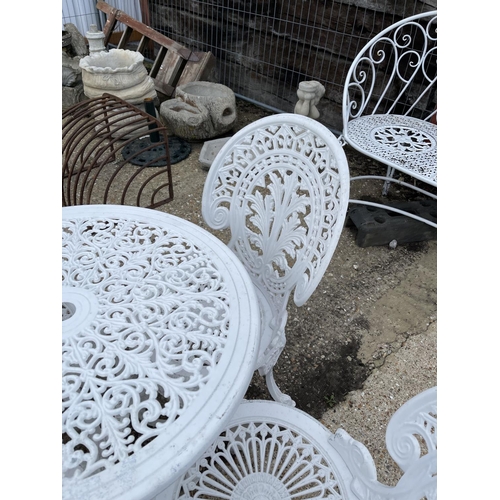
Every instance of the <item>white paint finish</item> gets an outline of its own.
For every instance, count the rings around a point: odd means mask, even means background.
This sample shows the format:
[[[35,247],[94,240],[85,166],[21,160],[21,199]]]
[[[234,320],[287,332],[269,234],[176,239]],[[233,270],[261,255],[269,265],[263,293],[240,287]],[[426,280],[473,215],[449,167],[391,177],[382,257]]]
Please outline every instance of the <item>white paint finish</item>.
[[[259,310],[253,284],[239,260],[221,241],[196,225],[171,215],[143,208],[107,205],[63,207],[63,297],[71,298],[67,287],[96,297],[98,309],[93,321],[82,324],[81,330],[63,338],[63,433],[71,438],[63,447],[63,499],[126,500],[150,498],[163,489],[194,462],[220,432],[242,399],[254,370],[259,342]]]

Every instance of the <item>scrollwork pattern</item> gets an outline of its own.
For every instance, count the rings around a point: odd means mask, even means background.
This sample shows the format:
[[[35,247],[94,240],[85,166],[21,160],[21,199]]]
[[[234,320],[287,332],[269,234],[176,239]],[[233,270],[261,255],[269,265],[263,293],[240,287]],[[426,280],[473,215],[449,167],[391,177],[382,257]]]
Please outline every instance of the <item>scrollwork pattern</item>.
[[[367,113],[374,114],[407,114],[418,108],[425,109],[431,96],[431,89],[435,88],[437,80],[436,71],[437,39],[436,16],[430,16],[422,23],[415,21],[404,22],[374,38],[356,58],[349,72],[346,98],[344,102],[344,127],[348,120],[356,119]]]
[[[242,261],[259,293],[259,301],[265,317],[261,320],[267,341],[266,345],[261,344],[258,367],[262,375],[270,371],[276,362],[285,344],[286,306],[293,290],[295,305],[302,306],[316,288],[330,260],[341,232],[348,201],[349,184],[347,164],[340,144],[328,130],[317,129],[315,121],[294,115],[286,115],[242,130],[234,137],[220,157],[213,175],[208,178],[204,194],[203,215],[207,223],[214,229],[230,228],[231,240],[228,245]]]
[[[369,500],[383,500],[392,499],[396,500],[417,499],[436,500],[437,496],[437,388],[433,387],[415,396],[398,409],[389,422],[386,434],[386,441],[388,452],[404,473],[395,486],[390,487],[377,481],[377,472],[374,461],[367,448],[361,443],[355,440],[344,429],[338,429],[329,441],[347,464],[353,476],[349,486],[357,498]]]
[[[300,306],[309,298],[319,282],[332,255],[341,230],[341,224],[336,224],[337,218],[341,218],[347,207],[348,193],[347,165],[338,166],[339,158],[343,158],[340,146],[333,135],[315,131],[310,127],[289,120],[271,123],[249,130],[243,130],[217,165],[217,176],[211,178],[205,191],[209,202],[204,207],[203,215],[208,224],[215,229],[231,228],[231,240],[228,245],[244,264],[260,294],[259,298],[268,301],[262,308],[271,314],[261,322],[274,332],[269,336],[272,344],[259,359],[259,365],[269,370],[276,361],[285,343],[284,323],[288,299],[293,289],[295,303]]]
[[[219,272],[208,256],[176,232],[151,224],[104,217],[67,220],[63,221],[62,255],[62,282],[64,286],[85,288],[96,295],[99,305],[97,316],[79,332],[63,337],[62,351],[63,470],[65,478],[85,478],[126,458],[155,438],[164,427],[175,421],[207,382],[223,351],[229,326],[228,292]]]
[[[229,153],[220,168],[211,199],[210,211],[204,215],[212,226],[231,227],[232,240],[229,244],[244,263],[254,280],[275,305],[276,310],[282,311],[291,290],[297,285],[296,297],[312,293],[311,288],[322,271],[321,264],[328,248],[328,242],[336,231],[334,223],[341,208],[340,197],[340,179],[334,154],[319,137],[305,128],[283,124],[260,129],[252,133]]]

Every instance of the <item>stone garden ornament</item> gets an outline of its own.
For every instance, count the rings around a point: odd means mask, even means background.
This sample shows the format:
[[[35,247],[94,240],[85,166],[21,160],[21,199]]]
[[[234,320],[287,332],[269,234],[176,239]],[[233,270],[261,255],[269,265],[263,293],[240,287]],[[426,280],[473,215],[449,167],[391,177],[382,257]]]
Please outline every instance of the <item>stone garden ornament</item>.
[[[175,98],[163,102],[160,107],[160,113],[175,135],[187,140],[207,140],[224,134],[232,129],[237,118],[236,103],[234,92],[230,88],[218,83],[199,81],[201,82],[191,82],[177,86],[175,93]]]
[[[112,49],[108,51],[96,51],[80,60],[80,64],[85,95],[90,99],[101,97],[105,94],[110,94],[137,107],[142,111],[146,111],[145,100],[157,100],[157,94],[153,81],[144,65],[144,56],[139,52],[123,49]],[[135,117],[128,117],[128,112],[125,108],[121,120],[116,121],[116,126],[107,124],[118,133],[122,133],[122,128],[127,122],[131,123],[130,127],[132,131]],[[147,129],[143,129],[143,133],[147,134]],[[158,116],[154,110],[155,118]],[[101,38],[99,34],[97,41]]]
[[[295,107],[294,112],[315,119],[319,118],[320,114],[316,106],[325,92],[325,88],[319,81],[304,81],[299,83],[299,87],[297,91],[297,96],[300,98]]]
[[[85,95],[90,98],[101,97],[104,93],[108,93],[135,105],[143,104],[144,100],[148,98],[156,99],[157,95],[153,81],[149,76],[143,62],[145,57],[138,52],[122,49],[112,49],[108,51],[100,51],[92,53],[80,60]]]
[[[82,79],[82,71],[80,67],[80,62],[82,58],[88,55],[88,50],[83,36],[78,31],[78,30],[74,24],[70,23],[65,24],[62,39],[62,83],[63,87],[74,87],[81,83]]]
[[[89,53],[92,54],[96,52],[99,52],[107,50],[104,44],[104,40],[105,36],[103,32],[98,30],[96,24],[92,24],[86,34],[87,39],[89,44]]]

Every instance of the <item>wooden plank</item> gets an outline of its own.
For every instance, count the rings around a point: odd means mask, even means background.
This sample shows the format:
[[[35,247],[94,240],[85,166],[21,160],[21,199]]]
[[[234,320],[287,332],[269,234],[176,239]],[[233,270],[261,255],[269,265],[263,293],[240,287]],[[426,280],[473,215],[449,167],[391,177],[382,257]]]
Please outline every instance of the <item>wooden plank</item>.
[[[106,46],[110,41],[111,36],[113,33],[114,28],[116,24],[116,17],[117,9],[112,9],[111,11],[107,12],[107,20],[103,29],[103,33],[105,34],[104,45]]]
[[[118,45],[123,34],[123,32],[121,31],[114,31],[110,34],[108,42],[104,45],[110,44],[114,45]],[[129,41],[130,42],[136,42],[141,40],[142,39],[142,35],[134,31],[130,36]]]
[[[117,47],[119,49],[126,49],[127,45],[129,42],[132,34],[134,30],[131,27],[127,26],[126,27],[121,37]]]
[[[180,74],[183,70],[185,61],[177,54],[173,52],[169,51],[166,55],[156,76],[156,80],[158,80],[164,83],[173,87],[176,85],[178,79]]]
[[[161,67],[162,63],[164,59],[167,54],[167,50],[165,47],[161,46],[159,51],[150,70],[149,74],[152,78],[156,78],[157,74]]]
[[[118,43],[118,48],[125,49],[129,42],[139,40],[137,51],[141,53],[149,52],[148,57],[155,59],[148,75],[153,79],[156,90],[170,97],[174,94],[176,85],[206,78],[215,64],[215,57],[209,52],[194,52],[184,47],[180,44],[157,32],[145,24],[138,21],[103,1],[97,1],[97,8],[107,15],[107,21],[104,29],[105,37],[105,44],[109,43],[117,23],[123,23],[126,27]],[[144,0],[141,10],[145,20],[149,22],[149,9],[144,10],[148,2]],[[154,58],[154,42],[160,46],[158,54]]]
[[[142,21],[144,25],[150,26],[151,23],[150,18],[149,0],[139,0],[140,8],[142,17]]]
[[[138,21],[119,10],[115,9],[105,2],[99,1],[97,4],[97,8],[106,14],[110,14],[116,11],[116,21],[120,22],[133,29],[162,46],[174,51],[181,55],[185,60],[197,61],[198,57],[191,51],[180,44],[165,36],[157,32],[151,28]]]
[[[195,81],[201,81],[207,77],[215,64],[215,58],[211,52],[204,53],[197,53],[200,59],[198,62],[194,62],[188,61],[177,82],[176,86]]]

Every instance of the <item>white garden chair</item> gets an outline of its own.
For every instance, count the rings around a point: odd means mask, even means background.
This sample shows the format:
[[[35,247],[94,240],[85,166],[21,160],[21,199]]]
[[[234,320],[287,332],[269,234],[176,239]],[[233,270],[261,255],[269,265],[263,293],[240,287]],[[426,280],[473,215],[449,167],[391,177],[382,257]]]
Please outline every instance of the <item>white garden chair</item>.
[[[398,171],[433,187],[437,187],[437,110],[436,101],[437,79],[437,10],[405,18],[385,29],[363,47],[354,60],[347,74],[343,97],[343,131],[340,139],[343,144],[347,143],[361,153],[387,165],[386,176],[352,176],[351,181],[362,179],[379,179],[385,181],[382,194],[386,195],[392,181],[436,199],[436,194],[395,178],[395,172]],[[435,223],[419,216],[382,204],[358,200],[349,200],[353,203],[371,205],[392,210],[437,227]]]
[[[199,499],[222,500],[303,500],[307,499],[366,500],[435,500],[437,496],[437,388],[433,387],[419,394],[405,403],[392,417],[386,430],[386,442],[389,453],[402,470],[402,476],[394,487],[378,482],[375,463],[368,449],[342,429],[333,433],[303,411],[272,401],[243,401],[229,424],[207,451],[179,480],[154,500],[178,500]]]
[[[271,395],[277,401],[294,405],[290,397],[281,392],[274,381],[273,368],[285,345],[285,327],[287,320],[287,303],[292,290],[295,305],[302,306],[315,290],[327,267],[337,245],[345,221],[349,195],[349,173],[345,154],[337,138],[324,126],[311,118],[294,114],[279,114],[262,118],[239,131],[222,147],[211,166],[204,188],[202,203],[202,214],[207,224],[217,230],[230,228],[231,238],[228,245],[237,255],[248,271],[255,285],[261,308],[261,342],[256,368],[264,376]]]

